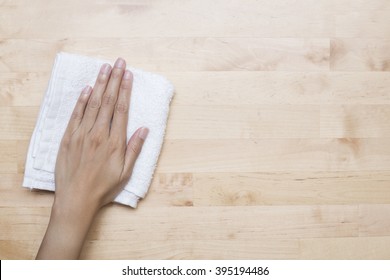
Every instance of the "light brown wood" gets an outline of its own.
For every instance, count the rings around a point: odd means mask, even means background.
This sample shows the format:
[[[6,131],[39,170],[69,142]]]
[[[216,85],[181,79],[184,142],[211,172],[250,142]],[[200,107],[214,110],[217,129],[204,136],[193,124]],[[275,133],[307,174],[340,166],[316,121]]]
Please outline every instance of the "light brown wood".
[[[88,236],[81,257],[89,259],[390,259],[390,2],[386,0],[298,0],[292,5],[285,1],[193,0],[149,1],[123,0],[51,1],[3,0],[0,6],[0,259],[34,259],[48,222],[53,196],[51,192],[31,191],[21,187],[27,150],[56,53],[65,51],[114,60],[118,56],[124,57],[131,66],[160,73],[172,81],[175,91],[164,145],[149,193],[136,210],[113,204],[102,210]]]

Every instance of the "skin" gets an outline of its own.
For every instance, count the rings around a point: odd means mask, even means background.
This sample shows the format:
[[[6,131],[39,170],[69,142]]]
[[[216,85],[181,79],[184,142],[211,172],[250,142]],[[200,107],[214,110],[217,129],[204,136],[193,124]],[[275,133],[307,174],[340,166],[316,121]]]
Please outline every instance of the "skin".
[[[148,128],[140,127],[127,142],[128,111],[130,100],[133,77],[132,72],[125,70],[126,64],[123,59],[118,58],[113,68],[108,64],[103,65],[99,73],[93,88],[86,86],[80,95],[69,122],[61,143],[56,163],[55,174],[56,191],[49,224],[38,253],[35,259],[78,259],[87,234],[99,209],[110,203],[123,188],[130,178],[136,160],[141,150],[148,133]]]

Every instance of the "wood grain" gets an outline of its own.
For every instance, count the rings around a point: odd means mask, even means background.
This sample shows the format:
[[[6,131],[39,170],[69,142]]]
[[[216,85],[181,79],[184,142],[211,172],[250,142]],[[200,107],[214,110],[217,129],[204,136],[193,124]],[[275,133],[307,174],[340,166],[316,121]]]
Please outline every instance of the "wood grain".
[[[330,106],[324,105],[321,109],[321,137],[350,138],[371,138],[390,137],[390,128],[385,120],[390,120],[390,107],[386,105],[330,105]]]
[[[329,58],[330,40],[325,38],[256,38],[206,37],[186,38],[181,37],[125,38],[109,38],[105,39],[67,38],[62,40],[40,39],[29,41],[25,39],[4,39],[0,45],[0,50],[4,55],[0,64],[0,72],[10,72],[46,71],[51,68],[56,53],[60,51],[74,52],[114,60],[113,49],[115,49],[115,53],[122,53],[133,66],[153,71],[273,71],[277,70],[286,71],[325,71],[329,69]],[[24,50],[23,56],[16,50]],[[28,44],[29,48],[24,47]]]
[[[302,239],[299,244],[300,250],[300,255],[296,258],[305,259],[342,259],[349,260],[364,259],[362,260],[371,259],[381,260],[386,259],[387,261],[390,257],[390,238],[387,236],[383,237],[358,237],[336,238],[308,239]]]
[[[194,191],[194,205],[198,206],[242,205],[240,206],[273,205],[300,205],[359,204],[363,203],[380,204],[390,204],[390,190],[389,186],[390,172],[386,171],[382,172],[360,172],[297,172],[291,173],[275,172],[265,173],[261,172],[253,173],[236,172],[222,173],[197,173],[194,177],[193,187]]]
[[[223,0],[218,0],[211,3],[207,0],[195,1],[142,1],[132,0],[128,1],[116,0],[82,1],[73,0],[60,3],[39,0],[33,5],[19,9],[24,4],[24,0],[13,1],[7,0],[3,5],[3,16],[1,20],[2,32],[4,37],[26,38],[50,38],[60,39],[68,37],[94,37],[100,38],[129,36],[134,37],[220,37],[225,35],[239,37],[329,37],[332,29],[331,22],[331,1],[323,0],[318,1],[306,0],[298,0],[292,5],[288,5],[283,1],[251,0],[242,5],[235,1],[227,3]],[[33,17],[39,13],[40,17]],[[92,30],[96,32],[91,35]]]
[[[365,39],[355,38],[353,39],[337,38],[331,40],[330,57],[330,66],[331,70],[342,71],[390,71],[390,55],[388,51],[390,44],[390,39]]]
[[[110,205],[101,211],[89,234],[81,258],[92,259],[390,259],[390,57],[390,2],[386,0],[296,0],[293,5],[283,0],[238,1],[175,0],[153,1],[123,0],[49,1],[3,0],[0,6],[0,259],[31,259],[35,257],[49,219],[54,193],[21,188],[28,145],[50,76],[55,54],[61,50],[112,60],[121,55],[132,66],[159,73],[171,80],[175,88],[165,140],[149,193],[136,210],[117,205]]]
[[[220,105],[275,105],[288,104],[299,105],[306,104],[310,105],[333,104],[358,104],[377,105],[390,104],[390,72],[325,72],[317,73],[309,72],[263,71],[189,71],[183,72],[165,71],[161,72],[174,83],[176,95],[173,100],[173,105],[209,105],[213,106]],[[4,72],[0,77],[0,82],[5,85],[0,89],[0,107],[9,106],[18,106],[39,107],[50,76],[50,72]]]
[[[324,171],[370,171],[387,170],[390,163],[390,148],[388,138],[316,138],[306,139],[262,138],[260,139],[227,139],[171,140],[167,139],[159,161],[158,172],[251,172]],[[166,153],[172,156],[165,156]]]

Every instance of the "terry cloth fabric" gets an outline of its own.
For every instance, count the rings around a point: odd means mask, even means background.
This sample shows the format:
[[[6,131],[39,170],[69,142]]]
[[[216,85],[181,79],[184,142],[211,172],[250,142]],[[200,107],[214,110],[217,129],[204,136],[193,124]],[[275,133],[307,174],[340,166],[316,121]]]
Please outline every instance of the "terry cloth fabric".
[[[56,57],[48,87],[40,111],[36,126],[33,132],[28,151],[24,176],[23,187],[55,191],[54,171],[57,155],[62,138],[77,100],[85,85],[93,85],[101,66],[108,61],[67,53],[59,53]],[[135,164],[131,178],[121,193],[116,197],[115,201],[136,208],[139,199],[145,197],[148,190],[161,149],[163,142],[170,103],[173,96],[173,85],[163,77],[159,75],[128,67],[133,74],[133,83],[129,113],[129,121],[127,131],[127,140],[139,127],[144,126],[149,128],[149,133],[142,150]]]

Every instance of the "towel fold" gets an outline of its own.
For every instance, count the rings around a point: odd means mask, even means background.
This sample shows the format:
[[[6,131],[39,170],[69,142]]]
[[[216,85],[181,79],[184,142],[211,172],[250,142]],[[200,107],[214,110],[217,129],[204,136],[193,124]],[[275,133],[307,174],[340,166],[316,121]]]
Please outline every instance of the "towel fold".
[[[60,143],[79,95],[84,86],[94,84],[101,65],[108,62],[102,60],[79,55],[64,53],[59,53],[56,57],[50,80],[30,143],[27,156],[23,183],[24,187],[55,191],[54,174],[55,165]],[[150,131],[142,150],[135,164],[131,178],[121,193],[115,198],[116,202],[136,208],[139,199],[146,196],[162,146],[169,109],[170,102],[173,96],[173,85],[162,76],[128,67],[133,74],[133,83],[129,113],[129,121],[127,129],[127,140],[141,126],[148,127]]]

